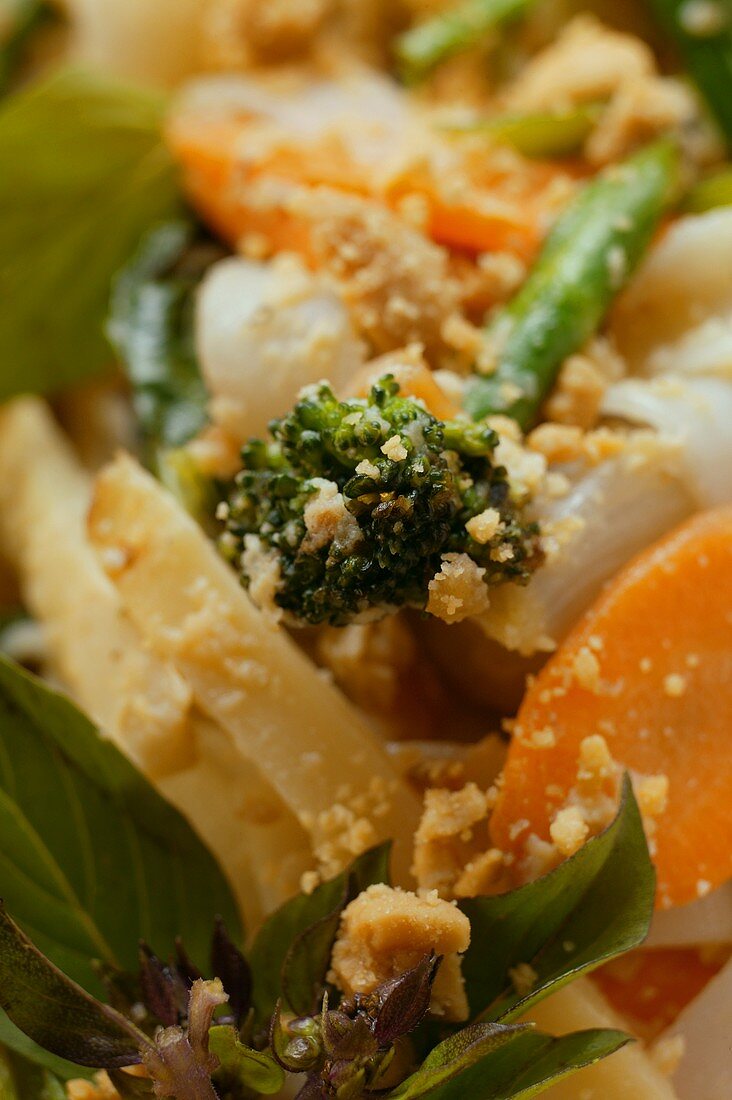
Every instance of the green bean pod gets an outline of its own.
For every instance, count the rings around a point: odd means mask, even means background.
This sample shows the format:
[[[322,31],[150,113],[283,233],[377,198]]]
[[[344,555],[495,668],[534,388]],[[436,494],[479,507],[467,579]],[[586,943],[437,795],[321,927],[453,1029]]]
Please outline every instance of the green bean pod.
[[[524,13],[532,4],[534,0],[464,0],[458,6],[421,23],[399,36],[395,49],[396,59],[403,78],[410,83],[423,79],[438,65],[450,57],[480,43],[493,28]]]
[[[583,188],[552,230],[535,265],[517,296],[489,323],[488,335],[495,352],[495,368],[491,374],[476,375],[465,389],[464,408],[475,420],[497,412],[508,416],[525,428],[532,426],[565,358],[581,348],[597,330],[614,298],[643,255],[673,194],[678,174],[678,151],[673,143],[662,140],[607,171]]]

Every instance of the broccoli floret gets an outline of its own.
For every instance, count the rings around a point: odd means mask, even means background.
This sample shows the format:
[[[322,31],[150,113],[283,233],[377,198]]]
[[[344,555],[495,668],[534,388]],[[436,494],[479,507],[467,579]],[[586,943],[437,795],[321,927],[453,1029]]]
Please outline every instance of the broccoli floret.
[[[325,382],[306,389],[291,412],[270,424],[272,442],[252,441],[243,448],[243,469],[236,475],[228,502],[219,511],[226,525],[220,546],[248,586],[253,546],[260,563],[264,552],[279,570],[275,601],[295,622],[342,624],[406,607],[425,609],[429,583],[440,570],[445,553],[467,553],[485,572],[484,583],[525,582],[540,558],[537,526],[525,522],[511,499],[506,470],[492,461],[498,437],[488,426],[461,420],[442,422],[429,413],[420,401],[401,395],[393,376],[387,375],[372,387],[368,398],[339,401]],[[501,524],[486,543],[471,538],[465,523],[489,509],[499,512]]]

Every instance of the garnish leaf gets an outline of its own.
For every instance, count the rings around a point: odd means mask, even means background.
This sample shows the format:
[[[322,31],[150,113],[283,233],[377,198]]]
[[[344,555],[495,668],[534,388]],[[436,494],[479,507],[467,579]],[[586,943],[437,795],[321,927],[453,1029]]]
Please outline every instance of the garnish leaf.
[[[388,1046],[399,1037],[409,1033],[417,1027],[426,1014],[429,1008],[432,986],[442,958],[433,954],[426,956],[411,969],[381,986],[379,990],[379,1004],[374,1027],[374,1036],[379,1046]]]
[[[342,911],[348,901],[348,888],[346,883],[340,897],[332,911],[298,934],[289,948],[282,967],[281,978],[282,991],[287,1004],[297,1016],[305,1016],[314,1012],[323,992],[324,982],[340,920]]]
[[[5,1100],[67,1100],[66,1092],[60,1080],[45,1069],[23,1058],[9,1050],[0,1050],[0,1096]],[[79,1078],[80,1074],[76,1072],[75,1076]]]
[[[535,1030],[529,1025],[502,1026],[475,1024],[447,1039],[432,1051],[418,1071],[389,1094],[389,1100],[414,1100],[427,1094],[433,1100],[528,1100],[562,1078],[613,1053],[630,1041],[629,1036],[614,1030],[591,1030],[577,1032],[557,1038]]]
[[[75,1078],[93,1077],[93,1071],[80,1067],[45,1050],[17,1028],[4,1012],[0,1011],[0,1043],[11,1056],[31,1065],[40,1073],[44,1071],[63,1081]]]
[[[210,1052],[218,1058],[220,1065],[214,1075],[214,1082],[230,1088],[234,1085],[246,1089],[250,1089],[261,1095],[273,1095],[282,1088],[285,1078],[284,1072],[269,1053],[256,1051],[244,1045],[239,1039],[233,1027],[220,1025],[211,1028],[208,1039]]]
[[[157,95],[76,71],[67,70],[5,99],[0,110],[0,207],[3,211],[0,235],[0,401],[20,392],[53,393],[102,371],[112,358],[103,331],[112,277],[129,258],[144,233],[154,224],[174,217],[181,207],[173,163],[159,136],[163,102]]]
[[[143,938],[160,957],[165,956],[180,933],[194,957],[206,957],[214,916],[221,913],[234,936],[240,936],[239,917],[231,892],[216,862],[186,822],[68,700],[0,656],[0,836],[0,893],[18,922],[48,959],[90,992],[103,996],[104,988],[91,959],[131,973],[137,969],[137,942]]]
[[[309,894],[302,893],[287,901],[268,918],[258,933],[249,956],[253,977],[253,1003],[257,1022],[261,1025],[269,1021],[286,985],[289,1000],[310,1005],[316,987],[322,987],[329,964],[332,945],[341,911],[352,898],[372,884],[388,881],[389,844],[383,844],[363,853],[346,871],[317,887]],[[322,921],[329,921],[321,930],[302,936]]]
[[[223,919],[216,917],[211,949],[211,969],[213,974],[220,978],[229,997],[229,1004],[236,1023],[240,1027],[251,1006],[252,975],[249,965],[245,957],[230,938]]]
[[[179,447],[193,437],[206,422],[207,394],[199,369],[194,343],[194,305],[195,291],[207,267],[223,254],[219,248],[206,240],[196,240],[196,227],[191,221],[179,220],[155,228],[146,236],[130,261],[115,279],[107,331],[132,385],[134,403],[148,463],[154,468],[158,466],[157,452],[161,449]]]
[[[640,944],[647,934],[654,904],[655,878],[640,815],[629,778],[624,777],[620,809],[613,823],[554,871],[509,894],[465,900],[460,906],[471,921],[471,945],[462,962],[472,1016],[484,1019],[512,1019],[528,1010],[530,1005],[581,974]],[[521,995],[513,986],[508,972],[524,963],[530,965],[534,979],[530,991]]]
[[[139,1047],[147,1042],[146,1037],[116,1010],[99,1002],[50,963],[21,931],[0,903],[0,1004],[16,1025],[27,1035],[50,1052],[84,1066],[117,1068],[137,1064],[140,1060]]]

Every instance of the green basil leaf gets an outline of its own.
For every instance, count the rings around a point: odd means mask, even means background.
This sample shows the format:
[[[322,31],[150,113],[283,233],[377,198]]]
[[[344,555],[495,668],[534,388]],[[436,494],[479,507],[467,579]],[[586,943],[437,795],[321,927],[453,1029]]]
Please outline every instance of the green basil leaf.
[[[517,1035],[532,1030],[531,1025],[509,1025],[476,1023],[468,1026],[438,1044],[427,1056],[418,1070],[405,1080],[389,1094],[391,1100],[414,1100],[444,1085],[470,1067],[515,1039]]]
[[[157,95],[111,82],[102,77],[68,70],[5,99],[0,109],[0,210],[0,401],[20,392],[53,393],[102,371],[112,358],[103,331],[112,277],[129,258],[144,233],[155,224],[177,215],[180,205],[174,165],[159,136],[163,103]]]
[[[74,1078],[92,1078],[93,1071],[76,1065],[45,1050],[37,1044],[16,1027],[4,1012],[0,1011],[0,1042],[6,1051],[6,1058],[17,1059],[19,1064],[27,1064],[36,1067],[36,1072],[47,1071],[51,1077],[64,1081]],[[0,1096],[4,1095],[0,1089]]]
[[[50,1052],[84,1066],[117,1068],[138,1063],[140,1046],[149,1042],[139,1030],[114,1009],[99,1002],[55,967],[21,931],[0,903],[0,1004],[16,1025],[33,1040]]]
[[[482,1019],[508,1020],[524,1013],[531,1004],[585,972],[641,943],[647,934],[653,910],[655,878],[640,815],[629,778],[625,776],[619,813],[608,829],[549,874],[509,894],[465,900],[460,906],[471,921],[471,944],[462,962],[471,1014]],[[509,971],[523,963],[531,966],[537,978],[529,994],[521,995],[513,988]]]
[[[348,891],[346,883],[341,897],[332,911],[296,936],[287,953],[282,968],[281,988],[285,1000],[296,1016],[305,1016],[315,1013],[321,1000],[334,943],[340,922],[342,911],[348,901]]]
[[[166,957],[179,934],[194,957],[206,958],[215,915],[221,915],[234,939],[241,937],[239,915],[229,887],[215,861],[187,823],[68,700],[0,656],[0,892],[22,928],[52,962],[91,993],[103,995],[103,987],[91,965],[94,958],[125,971],[136,972],[138,941],[143,938],[159,956]]]
[[[207,393],[200,373],[194,343],[194,316],[195,292],[207,268],[222,255],[221,249],[204,240],[197,240],[194,222],[180,220],[157,227],[146,236],[133,258],[122,270],[114,282],[107,331],[132,384],[133,398],[148,464],[157,467],[156,454],[161,448],[178,448],[198,433],[206,422]]]
[[[254,1050],[244,1045],[239,1039],[233,1027],[220,1025],[210,1028],[208,1039],[209,1051],[219,1059],[220,1066],[214,1073],[214,1083],[229,1089],[236,1087],[252,1090],[260,1095],[272,1095],[280,1091],[284,1083],[285,1075],[282,1069],[270,1054]]]
[[[356,859],[348,869],[333,879],[320,885],[311,894],[299,894],[285,903],[266,920],[255,939],[249,958],[253,976],[253,1000],[256,1022],[261,1026],[270,1019],[282,994],[283,977],[290,997],[307,1004],[313,996],[313,984],[324,981],[330,958],[330,950],[337,926],[337,917],[347,902],[372,884],[389,881],[388,867],[390,848],[388,843],[372,848]],[[332,935],[325,950],[326,937],[316,937],[317,942],[298,938],[320,922],[329,919],[334,922],[329,927]],[[317,951],[313,961],[302,957],[304,951],[291,952],[296,940],[305,952],[317,945]],[[288,973],[283,976],[283,969],[287,963]]]
[[[0,1096],[5,1100],[67,1100],[65,1090],[60,1080],[47,1070],[29,1061],[7,1049],[0,1049]],[[74,1076],[79,1077],[80,1073],[76,1071]]]
[[[523,1100],[537,1095],[559,1080],[613,1053],[630,1041],[629,1035],[613,1030],[587,1030],[556,1038],[529,1028],[508,1029],[511,1033],[501,1039],[497,1035],[492,1045],[488,1036],[484,1042],[489,1049],[475,1059],[471,1055],[480,1049],[480,1040],[473,1040],[472,1049],[468,1044],[462,1060],[458,1049],[454,1060],[461,1066],[456,1073],[441,1077],[439,1062],[451,1058],[449,1053],[438,1054],[446,1045],[460,1039],[461,1032],[436,1048],[418,1071],[389,1094],[389,1100],[414,1100],[427,1094],[433,1100]],[[424,1073],[426,1065],[432,1060],[433,1065]],[[441,1071],[447,1073],[450,1064]],[[468,1027],[462,1034],[472,1031]]]

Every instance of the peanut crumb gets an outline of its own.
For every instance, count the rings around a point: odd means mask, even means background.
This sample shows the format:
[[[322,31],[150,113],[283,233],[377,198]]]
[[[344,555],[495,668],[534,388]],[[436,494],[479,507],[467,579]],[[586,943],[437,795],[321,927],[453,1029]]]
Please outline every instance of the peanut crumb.
[[[382,445],[381,452],[392,461],[396,462],[406,460],[408,452],[399,435],[395,434]]]
[[[434,982],[431,1011],[452,1021],[467,1019],[468,1009],[458,955],[466,950],[470,942],[470,924],[468,918],[452,904],[439,898],[435,891],[419,895],[379,883],[368,888],[345,908],[332,956],[332,968],[329,978],[347,996],[370,993],[380,984],[402,973],[431,951],[445,956],[441,970],[448,964],[442,983]]]
[[[663,682],[663,688],[666,695],[673,698],[681,697],[685,693],[687,686],[686,678],[683,675],[676,673],[666,675]]]
[[[578,806],[570,806],[559,811],[550,827],[550,835],[559,852],[566,857],[573,855],[583,845],[589,834],[589,827]]]
[[[490,508],[471,518],[465,525],[470,537],[483,546],[494,538],[502,524],[499,511],[494,508]]]
[[[582,646],[574,657],[572,664],[572,671],[574,678],[580,687],[594,694],[598,694],[600,685],[600,665],[597,657],[588,646]]]

